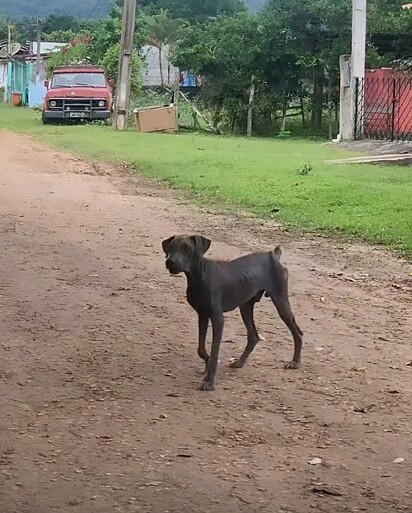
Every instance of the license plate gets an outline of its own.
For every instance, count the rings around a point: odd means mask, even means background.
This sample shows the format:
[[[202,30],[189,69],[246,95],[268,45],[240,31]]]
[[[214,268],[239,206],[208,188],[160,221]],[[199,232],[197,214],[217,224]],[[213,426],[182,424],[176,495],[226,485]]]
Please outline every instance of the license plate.
[[[69,115],[70,118],[84,118],[86,117],[86,113],[84,112],[70,112]]]

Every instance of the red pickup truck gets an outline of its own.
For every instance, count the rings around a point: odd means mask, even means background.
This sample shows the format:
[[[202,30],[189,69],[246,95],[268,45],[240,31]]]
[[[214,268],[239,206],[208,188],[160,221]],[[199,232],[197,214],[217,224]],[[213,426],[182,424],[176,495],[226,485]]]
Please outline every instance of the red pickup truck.
[[[42,118],[43,124],[54,122],[63,122],[71,120],[106,120],[110,118],[113,110],[113,94],[114,80],[108,80],[105,68],[100,66],[82,65],[63,66],[54,70],[51,80],[45,82],[47,90],[43,107]]]

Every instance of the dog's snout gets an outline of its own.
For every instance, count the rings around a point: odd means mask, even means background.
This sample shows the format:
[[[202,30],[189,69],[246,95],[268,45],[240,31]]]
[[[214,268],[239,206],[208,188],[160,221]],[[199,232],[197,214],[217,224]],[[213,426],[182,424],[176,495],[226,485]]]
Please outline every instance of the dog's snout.
[[[179,260],[174,258],[168,257],[166,260],[166,269],[172,274],[177,274],[182,271],[181,270],[179,262]]]

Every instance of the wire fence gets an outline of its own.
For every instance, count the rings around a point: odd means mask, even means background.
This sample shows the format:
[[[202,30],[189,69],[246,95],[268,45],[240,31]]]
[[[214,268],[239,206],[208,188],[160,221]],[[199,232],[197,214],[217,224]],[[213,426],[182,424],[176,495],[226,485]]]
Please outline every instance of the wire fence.
[[[356,86],[355,127],[355,140],[365,138],[392,141],[412,142],[412,80],[404,75],[390,77],[373,77],[367,76],[363,79],[357,79]]]

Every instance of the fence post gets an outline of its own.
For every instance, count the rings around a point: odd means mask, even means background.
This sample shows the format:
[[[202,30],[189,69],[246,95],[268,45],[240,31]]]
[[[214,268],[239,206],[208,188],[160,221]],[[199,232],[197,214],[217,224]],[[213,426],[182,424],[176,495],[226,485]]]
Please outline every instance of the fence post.
[[[360,79],[359,78],[355,78],[355,92],[354,105],[355,109],[354,116],[354,129],[353,136],[354,140],[356,140],[358,135],[359,113],[359,105],[358,101],[359,93],[359,83]]]
[[[390,140],[394,142],[395,136],[395,125],[396,105],[396,80],[394,77],[392,80],[392,102],[391,123],[391,129]]]

